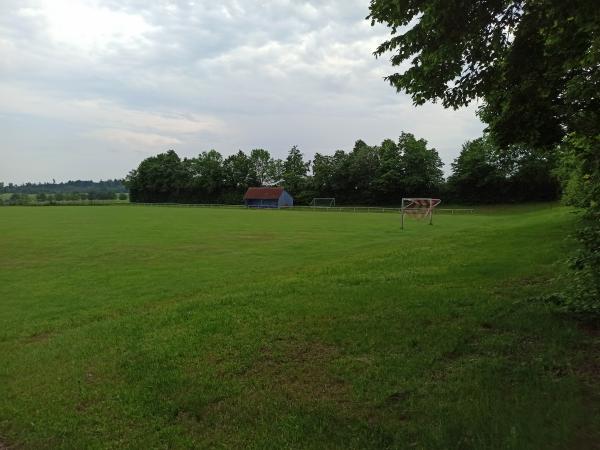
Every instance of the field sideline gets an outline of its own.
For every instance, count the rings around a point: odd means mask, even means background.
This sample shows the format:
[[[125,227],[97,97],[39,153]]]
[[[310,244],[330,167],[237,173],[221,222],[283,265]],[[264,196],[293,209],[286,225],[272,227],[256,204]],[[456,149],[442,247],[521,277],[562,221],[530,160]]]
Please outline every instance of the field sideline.
[[[486,211],[480,214],[436,216],[434,227],[407,219],[405,231],[399,230],[399,214],[362,214],[161,207],[2,207],[0,215],[0,445],[24,448],[187,448],[195,447],[260,448],[588,448],[600,438],[597,405],[598,379],[589,373],[592,338],[573,319],[553,313],[531,297],[556,290],[558,273],[570,251],[573,216],[568,208],[539,205]]]

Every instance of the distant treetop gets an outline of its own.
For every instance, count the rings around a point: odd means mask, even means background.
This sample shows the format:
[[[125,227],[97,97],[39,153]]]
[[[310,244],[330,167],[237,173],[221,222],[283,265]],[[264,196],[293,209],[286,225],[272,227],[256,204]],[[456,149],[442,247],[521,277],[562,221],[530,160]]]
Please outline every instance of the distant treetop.
[[[12,183],[5,184],[0,182],[0,193],[42,194],[67,193],[80,193],[87,192],[110,193],[126,193],[127,189],[118,178],[113,180],[102,180],[98,181],[86,180],[72,180],[65,182],[57,182],[34,183],[29,182],[17,185]]]

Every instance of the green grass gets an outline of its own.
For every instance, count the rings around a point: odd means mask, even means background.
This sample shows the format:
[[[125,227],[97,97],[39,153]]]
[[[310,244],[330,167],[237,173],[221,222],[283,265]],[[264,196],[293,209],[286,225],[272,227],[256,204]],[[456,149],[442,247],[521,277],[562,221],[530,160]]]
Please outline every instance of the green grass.
[[[565,208],[502,209],[493,213],[436,217],[434,227],[410,220],[401,233],[398,215],[148,207],[0,207],[0,444],[29,448],[180,448],[202,447],[301,448],[577,448],[594,441],[595,402],[589,402],[585,366],[588,339],[574,321],[527,299],[554,290],[555,278],[568,252],[573,216]]]

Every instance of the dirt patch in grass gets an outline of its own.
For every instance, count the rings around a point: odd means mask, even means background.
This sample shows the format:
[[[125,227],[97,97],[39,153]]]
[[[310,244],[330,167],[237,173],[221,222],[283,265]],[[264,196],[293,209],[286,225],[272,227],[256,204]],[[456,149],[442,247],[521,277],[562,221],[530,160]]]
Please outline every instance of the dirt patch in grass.
[[[275,234],[271,233],[265,233],[267,232],[263,233],[249,233],[239,234],[234,237],[234,238],[238,240],[242,240],[257,241],[257,242],[264,241],[270,241],[275,239]]]
[[[182,401],[180,407],[174,413],[174,421],[190,432],[206,438],[204,434],[214,426],[229,427],[223,423],[230,421],[235,422],[235,417],[248,413],[249,407],[269,413],[272,401],[300,405],[310,410],[323,407],[338,410],[347,410],[346,405],[352,404],[351,387],[347,382],[335,376],[330,369],[332,363],[340,354],[336,347],[319,342],[308,342],[300,339],[286,338],[273,341],[263,346],[250,364],[242,369],[235,369],[227,364],[227,358],[222,355],[209,355],[208,359],[221,377],[234,377],[236,382],[240,382],[245,386],[239,393],[221,396],[195,404]]]
[[[329,367],[333,360],[339,356],[339,352],[335,347],[319,342],[310,342],[291,340],[283,340],[261,348],[259,358],[243,375],[253,382],[267,385],[269,389],[277,390],[285,395],[302,402],[324,401],[338,403],[351,403],[350,392],[350,386],[343,380],[331,373]]]
[[[25,338],[24,341],[25,344],[29,344],[46,342],[51,339],[50,338],[54,336],[54,333],[47,331],[40,331],[42,332],[37,332]]]
[[[537,274],[537,275],[513,277],[505,280],[500,284],[496,286],[492,289],[492,293],[496,296],[503,298],[511,298],[509,299],[519,298],[519,296],[527,296],[523,293],[529,293],[529,295],[538,296],[542,294],[547,293],[549,289],[556,285],[556,276],[549,274]]]
[[[410,396],[409,392],[404,391],[400,391],[392,394],[387,397],[384,403],[386,405],[393,405],[406,401]]]

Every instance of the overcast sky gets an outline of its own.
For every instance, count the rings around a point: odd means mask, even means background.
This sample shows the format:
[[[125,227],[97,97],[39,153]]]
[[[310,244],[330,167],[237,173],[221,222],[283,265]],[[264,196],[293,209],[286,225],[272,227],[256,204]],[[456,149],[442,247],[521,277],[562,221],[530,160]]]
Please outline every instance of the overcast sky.
[[[483,127],[474,114],[476,106],[456,111],[431,104],[414,108],[409,97],[395,92],[382,78],[392,71],[388,58],[375,59],[372,52],[387,34],[385,27],[372,27],[366,19],[369,0],[224,0],[220,1],[74,0],[0,0],[0,182],[121,178],[145,157],[173,148],[181,156],[192,156],[214,147],[224,155],[261,147],[282,158],[292,145],[298,145],[308,159],[316,152],[329,154],[338,149],[350,150],[358,138],[374,145],[386,138],[396,139],[403,130],[428,140],[448,165],[457,154],[463,141],[479,136]]]

